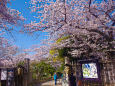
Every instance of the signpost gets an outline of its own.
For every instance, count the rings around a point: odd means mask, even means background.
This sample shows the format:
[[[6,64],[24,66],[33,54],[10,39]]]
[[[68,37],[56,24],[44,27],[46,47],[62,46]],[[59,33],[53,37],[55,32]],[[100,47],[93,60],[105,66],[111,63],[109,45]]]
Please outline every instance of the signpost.
[[[7,86],[7,69],[1,69],[1,86]]]
[[[7,80],[7,70],[6,69],[2,69],[1,72],[1,80]]]

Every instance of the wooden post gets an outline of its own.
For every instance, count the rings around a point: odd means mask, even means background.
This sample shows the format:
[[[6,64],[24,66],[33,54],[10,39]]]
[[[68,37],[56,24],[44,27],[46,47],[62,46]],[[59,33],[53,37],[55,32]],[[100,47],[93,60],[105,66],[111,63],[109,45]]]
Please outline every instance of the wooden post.
[[[30,82],[29,77],[29,71],[30,73],[29,69],[30,71],[29,67],[30,59],[29,58],[25,58],[25,67],[26,71],[25,80],[27,84],[25,85],[29,86],[27,85],[30,83],[29,80]]]
[[[76,86],[82,86],[81,74],[80,69],[81,71],[80,65],[76,60],[76,71],[75,69],[76,73]]]
[[[1,68],[0,70],[0,86],[1,86]]]
[[[25,57],[24,63],[25,61],[25,65],[24,65],[28,73],[29,71],[29,67],[30,59],[26,58]]]

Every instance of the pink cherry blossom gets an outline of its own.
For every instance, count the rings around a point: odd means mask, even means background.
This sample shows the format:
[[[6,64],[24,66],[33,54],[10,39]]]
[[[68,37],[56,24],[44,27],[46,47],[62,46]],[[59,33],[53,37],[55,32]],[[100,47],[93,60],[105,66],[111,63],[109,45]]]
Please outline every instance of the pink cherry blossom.
[[[36,18],[40,19],[40,22],[35,21],[25,25],[25,27],[24,31],[28,31],[27,30],[32,33],[39,31],[45,31],[49,33],[49,41],[54,42],[60,37],[69,35],[70,37],[69,39],[65,40],[58,44],[54,43],[52,46],[55,48],[62,48],[67,47],[73,49],[72,53],[73,52],[77,52],[76,53],[78,57],[84,54],[85,56],[88,52],[91,55],[95,55],[95,54],[101,57],[110,55],[110,57],[112,57],[114,49],[115,29],[115,16],[114,18],[115,10],[115,1],[111,0],[100,0],[102,1],[94,0],[55,0],[31,0],[31,5],[32,5],[31,9],[34,9],[34,13],[35,12],[42,15],[35,17]],[[73,41],[73,43],[70,42]]]

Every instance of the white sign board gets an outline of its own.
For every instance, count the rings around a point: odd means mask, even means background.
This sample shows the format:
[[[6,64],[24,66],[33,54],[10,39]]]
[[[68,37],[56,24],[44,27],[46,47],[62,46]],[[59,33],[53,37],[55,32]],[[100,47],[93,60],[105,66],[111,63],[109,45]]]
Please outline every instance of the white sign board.
[[[1,80],[7,80],[7,70],[1,70]]]
[[[85,78],[98,78],[97,68],[96,63],[85,63],[87,64],[82,64],[83,76]]]

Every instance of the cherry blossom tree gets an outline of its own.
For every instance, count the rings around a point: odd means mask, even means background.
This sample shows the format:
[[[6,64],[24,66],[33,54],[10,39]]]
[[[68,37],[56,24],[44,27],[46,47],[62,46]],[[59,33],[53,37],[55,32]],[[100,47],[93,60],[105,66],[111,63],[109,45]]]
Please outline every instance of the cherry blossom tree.
[[[14,59],[14,57],[18,51],[18,47],[13,45],[12,46],[10,42],[9,44],[9,41],[2,37],[0,37],[0,63],[2,63],[4,65],[12,65],[14,62],[15,57]]]
[[[25,49],[24,52],[29,53],[34,53],[28,56],[26,57],[28,57],[32,60],[40,61],[41,60],[46,59],[47,56],[48,58],[49,50],[50,50],[49,46],[43,45],[42,46],[38,45],[34,45],[28,49]]]
[[[54,44],[54,47],[59,48],[70,48],[71,53],[74,54],[74,53],[79,57],[83,55],[95,55],[95,54],[101,57],[105,56],[108,57],[114,57],[114,53],[115,35],[115,1],[113,0],[69,0],[31,0],[32,10],[34,12],[38,13],[38,16],[34,18],[40,19],[40,22],[34,21],[33,20],[30,24],[26,24],[24,30],[30,32],[45,31],[49,32],[50,38],[54,41],[61,37],[70,35],[69,36],[71,37],[66,40],[64,40],[60,43],[56,44]]]
[[[9,64],[13,64],[14,62],[14,56],[17,52],[17,48],[18,50],[17,46],[13,45],[8,41],[10,40],[5,39],[4,35],[3,37],[4,33],[8,32],[6,33],[12,33],[10,32],[14,29],[13,26],[15,26],[21,23],[21,21],[22,23],[24,19],[22,15],[21,17],[21,14],[18,10],[12,9],[9,7],[8,8],[8,3],[10,3],[10,0],[0,0],[0,59],[1,59],[0,61],[3,63],[8,65]]]
[[[23,16],[21,16],[21,14],[18,10],[12,9],[7,6],[8,3],[10,3],[10,0],[0,0],[0,32],[2,33],[6,31],[8,31],[6,32],[10,31],[14,30],[10,27],[12,27],[12,25],[17,25],[19,22],[20,21],[24,20]]]

